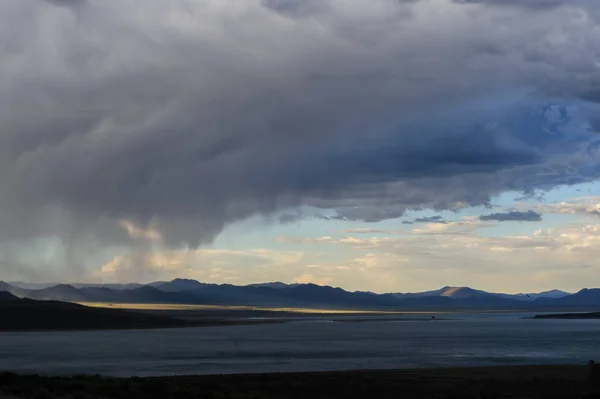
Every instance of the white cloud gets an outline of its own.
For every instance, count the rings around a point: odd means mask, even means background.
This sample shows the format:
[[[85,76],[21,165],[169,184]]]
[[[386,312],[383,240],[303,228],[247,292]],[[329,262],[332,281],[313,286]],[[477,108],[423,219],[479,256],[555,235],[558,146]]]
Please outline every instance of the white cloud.
[[[210,249],[199,249],[197,250],[165,250],[132,252],[121,256],[117,256],[98,270],[91,273],[91,279],[103,281],[142,281],[147,282],[151,281],[178,278],[193,278],[209,282],[249,281],[253,272],[267,277],[269,269],[280,269],[285,270],[289,267],[292,273],[295,266],[300,265],[306,254],[299,252],[287,252],[264,249],[236,250]]]
[[[600,216],[600,197],[596,196],[586,196],[573,199],[573,200],[552,204],[536,204],[534,205],[522,203],[516,205],[523,209],[532,209],[542,213],[555,214],[566,214],[581,215],[585,216],[592,215]]]
[[[369,276],[378,280],[375,284],[380,292],[385,287],[395,286],[397,290],[433,289],[438,285],[469,285],[497,291],[532,291],[545,288],[560,288],[574,290],[587,286],[600,285],[600,265],[597,261],[600,257],[600,224],[567,224],[550,229],[533,231],[529,234],[500,236],[478,234],[478,228],[488,227],[475,222],[467,223],[460,222],[455,224],[433,224],[386,237],[325,237],[310,239],[299,239],[289,238],[286,242],[307,245],[330,245],[349,248],[357,254],[363,254],[343,263],[345,270],[350,270],[354,273],[365,273],[361,277]],[[359,230],[361,236],[365,233]]]

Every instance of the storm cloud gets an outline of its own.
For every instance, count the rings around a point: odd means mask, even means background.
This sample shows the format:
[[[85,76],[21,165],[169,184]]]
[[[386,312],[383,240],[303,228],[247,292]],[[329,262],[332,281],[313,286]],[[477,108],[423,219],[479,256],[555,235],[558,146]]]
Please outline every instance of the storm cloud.
[[[536,11],[541,11],[545,9],[549,9],[566,6],[582,6],[591,5],[593,0],[454,0],[455,3],[460,4],[480,4],[510,7],[517,7],[535,10]]]
[[[305,206],[334,212],[334,219],[370,221],[401,217],[407,209],[447,209],[488,203],[492,196],[507,190],[528,191],[595,180],[600,176],[598,142],[591,116],[598,111],[600,42],[597,2],[524,1],[529,7],[497,7],[498,1],[399,0],[331,0],[327,1],[257,0],[226,2],[207,0],[34,1],[8,0],[0,2],[0,172],[0,241],[13,245],[47,236],[57,237],[68,246],[90,241],[106,245],[137,245],[122,227],[123,219],[139,227],[157,229],[168,246],[194,246],[212,241],[227,224],[254,215]]]

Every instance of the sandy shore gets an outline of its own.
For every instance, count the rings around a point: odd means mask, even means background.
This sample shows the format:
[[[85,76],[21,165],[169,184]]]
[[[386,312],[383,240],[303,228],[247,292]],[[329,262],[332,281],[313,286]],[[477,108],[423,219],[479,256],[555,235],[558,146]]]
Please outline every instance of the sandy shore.
[[[23,398],[132,398],[184,399],[189,398],[271,398],[275,399],[336,398],[344,399],[383,398],[475,399],[528,398],[532,399],[575,398],[600,398],[600,390],[588,380],[589,370],[587,366],[515,366],[511,367],[495,367],[375,371],[357,371],[314,373],[264,374],[119,379],[91,376],[57,377],[23,376],[12,374],[0,374],[0,392],[8,397]]]

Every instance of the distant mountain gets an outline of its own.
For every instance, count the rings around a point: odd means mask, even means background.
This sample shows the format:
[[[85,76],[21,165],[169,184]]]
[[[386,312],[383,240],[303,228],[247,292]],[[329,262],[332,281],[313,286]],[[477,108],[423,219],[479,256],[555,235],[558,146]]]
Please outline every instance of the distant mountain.
[[[146,286],[145,284],[135,283],[113,284],[99,284],[86,283],[82,284],[72,284],[74,287],[79,289],[84,288],[107,288],[115,290],[128,290],[140,288]]]
[[[39,290],[29,290],[28,294],[24,296],[32,299],[43,300],[49,300],[73,302],[86,302],[86,297],[82,292],[76,288],[70,285],[64,284],[54,286]]]
[[[416,293],[377,294],[370,292],[350,292],[339,288],[309,284],[287,284],[279,282],[261,283],[239,286],[228,284],[210,284],[188,279],[176,279],[169,282],[157,282],[147,285],[129,284],[125,285],[61,284],[39,289],[25,289],[0,281],[0,290],[21,298],[25,297],[40,300],[54,300],[72,302],[137,303],[199,304],[214,305],[234,305],[276,307],[292,307],[358,309],[429,309],[433,310],[450,309],[523,309],[581,307],[589,307],[600,306],[600,289],[583,290],[576,294],[570,294],[556,290],[532,294],[510,294],[492,293],[467,287],[444,287],[438,290]]]
[[[360,307],[390,307],[403,305],[394,295],[388,294],[377,294],[361,292],[356,292],[352,293],[339,288],[335,288],[327,286],[321,286],[313,284],[302,284],[283,289],[273,289],[281,294],[278,296],[290,302],[305,306],[318,305],[324,307]]]
[[[15,287],[3,281],[0,281],[0,291],[8,292],[9,293],[18,297],[24,297],[28,290],[22,289],[18,287]]]
[[[73,283],[75,284],[69,284],[78,289],[83,288],[108,288],[118,290],[126,290],[130,289],[139,288],[146,284],[134,283],[106,283],[108,284],[100,283]],[[17,281],[19,282],[9,282],[9,284],[14,287],[31,290],[38,290],[52,287],[61,284],[55,283],[29,283],[23,282]]]
[[[468,287],[453,287],[447,286],[437,290],[415,293],[399,293],[393,294],[402,299],[409,299],[429,297],[447,297],[455,299],[477,299],[481,300],[486,299],[489,301],[493,298],[498,298],[522,301],[533,301],[538,298],[561,298],[570,295],[569,293],[558,290],[554,290],[537,293],[521,294],[490,293],[485,291],[475,289]]]
[[[533,302],[540,305],[544,304],[548,305],[566,307],[581,307],[600,306],[600,289],[583,289],[577,293],[558,298],[538,298]]]
[[[145,285],[154,287],[158,287],[164,284],[168,283],[168,281],[156,281]]]
[[[150,286],[141,286],[143,287],[127,290],[115,290],[107,288],[96,288],[92,287],[79,290],[85,299],[76,302],[103,302],[126,303],[166,303],[175,304],[196,303],[194,298],[184,293],[166,292]]]
[[[453,287],[447,286],[437,290],[429,291],[417,293],[408,293],[404,294],[400,293],[393,294],[400,298],[411,298],[434,297],[434,296],[441,297],[445,297],[457,299],[472,298],[490,297],[496,295],[484,291],[478,290],[473,289],[469,287]]]
[[[171,291],[176,287],[184,288],[197,287],[177,292],[175,294],[183,294],[192,299],[193,303],[227,305],[239,305],[285,307],[298,307],[347,308],[351,307],[358,308],[388,307],[400,305],[400,301],[392,295],[381,295],[366,293],[353,293],[337,288],[309,284],[291,285],[284,287],[278,285],[274,288],[270,286],[253,285],[249,286],[238,286],[227,284],[195,284],[189,281],[184,284],[179,283],[175,284],[160,285],[158,289]]]
[[[538,293],[531,293],[509,294],[494,294],[505,298],[514,299],[522,301],[533,301],[539,298],[561,298],[572,294],[567,292],[559,290],[549,290],[551,291],[546,291]]]
[[[59,285],[59,283],[29,283],[18,281],[14,281],[16,282],[11,281],[11,282],[6,283],[14,287],[20,288],[24,289],[37,290],[48,288],[57,285]]]
[[[506,294],[499,294],[491,293],[466,287],[444,287],[438,290],[419,293],[413,293],[377,294],[369,292],[349,292],[339,288],[309,284],[287,284],[279,282],[250,284],[246,286],[222,285],[201,283],[194,280],[183,280],[179,279],[168,283],[156,285],[157,288],[171,292],[185,293],[194,298],[194,303],[263,306],[281,307],[360,308],[408,308],[419,309],[442,308],[467,308],[471,309],[492,308],[512,309],[524,306],[523,299]]]
[[[78,289],[70,285],[62,284],[38,290],[29,290],[13,286],[4,282],[0,282],[0,291],[4,291],[21,298],[28,298],[38,300],[49,300],[69,302],[97,302],[132,303],[194,303],[195,298],[189,296],[184,293],[178,293],[166,292],[150,286],[141,286],[140,288],[128,289],[121,289],[117,290],[103,287],[88,287]]]
[[[536,293],[527,294],[528,296],[538,298],[562,298],[571,295],[571,293],[555,289],[553,290],[541,292],[536,294]]]
[[[188,279],[179,279],[179,278],[171,281],[157,284],[153,286],[163,291],[169,292],[173,292],[188,291],[193,290],[200,289],[207,285],[196,280]]]
[[[287,284],[280,282],[272,282],[268,283],[260,283],[248,284],[247,287],[262,287],[278,289],[283,289],[299,285],[297,284]]]

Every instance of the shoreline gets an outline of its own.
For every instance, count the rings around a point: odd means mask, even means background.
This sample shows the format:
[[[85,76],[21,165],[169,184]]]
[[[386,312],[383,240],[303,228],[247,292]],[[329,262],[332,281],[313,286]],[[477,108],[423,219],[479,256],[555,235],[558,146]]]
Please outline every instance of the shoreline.
[[[118,309],[136,311],[161,312],[187,312],[200,311],[213,312],[217,311],[234,312],[261,312],[275,314],[290,314],[324,316],[328,315],[349,316],[353,315],[360,316],[409,315],[464,314],[490,313],[488,314],[503,313],[585,313],[597,311],[598,307],[588,306],[581,307],[573,306],[517,308],[463,308],[427,308],[417,309],[411,308],[375,309],[335,309],[265,306],[239,305],[210,305],[147,303],[91,302],[72,302],[88,307],[97,308]]]
[[[440,375],[463,376],[502,375],[508,375],[524,373],[531,373],[535,374],[560,371],[579,372],[588,370],[588,365],[566,363],[564,364],[522,364],[495,366],[458,366],[436,367],[416,367],[381,369],[346,369],[318,371],[263,372],[202,374],[187,374],[168,376],[130,377],[102,377],[100,378],[123,380],[140,378],[150,380],[191,379],[211,379],[215,378],[230,379],[252,379],[258,376],[267,376],[275,378],[306,377],[346,377],[362,375],[401,376],[429,375],[436,376]]]
[[[0,333],[31,332],[54,332],[152,330],[162,329],[224,327],[285,324],[292,323],[339,323],[343,324],[389,322],[437,322],[460,320],[460,315],[479,314],[501,314],[507,311],[466,309],[440,312],[414,310],[393,312],[387,311],[302,309],[290,308],[273,308],[222,306],[206,306],[172,305],[167,308],[151,304],[119,304],[99,303],[91,307],[86,304],[52,301],[23,300],[6,302],[0,309],[4,320],[0,325]],[[598,318],[600,313],[557,313],[553,311],[528,312],[530,315],[521,319],[569,319]],[[524,312],[509,312],[515,316]],[[23,319],[25,313],[28,317]]]
[[[380,316],[392,316],[388,314],[351,314],[357,318],[335,319],[327,319],[327,316],[352,316],[348,314],[323,314],[289,313],[284,316],[274,317],[266,317],[226,318],[218,319],[202,318],[196,319],[179,315],[171,318],[181,322],[181,324],[148,326],[141,326],[72,328],[34,328],[20,329],[0,328],[0,334],[9,333],[75,332],[114,331],[164,330],[219,327],[255,326],[260,325],[276,325],[294,323],[328,323],[351,324],[385,322],[404,322],[408,323],[415,322],[439,322],[461,320],[453,317],[420,318],[402,317],[376,317]],[[563,315],[559,314],[537,315],[519,318],[525,320],[589,320],[598,319],[598,317],[585,317],[585,313],[580,317],[576,314]],[[411,313],[404,316],[428,316],[430,314]],[[170,311],[152,311],[145,311],[141,313],[156,314]],[[448,316],[464,314],[466,312],[446,313]],[[186,313],[191,311],[179,311],[175,311]],[[398,314],[394,316],[403,316]],[[496,312],[488,312],[491,314]]]

